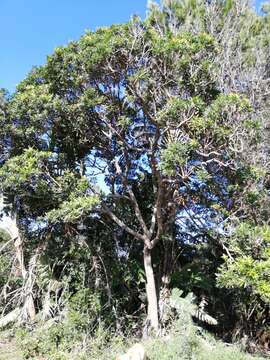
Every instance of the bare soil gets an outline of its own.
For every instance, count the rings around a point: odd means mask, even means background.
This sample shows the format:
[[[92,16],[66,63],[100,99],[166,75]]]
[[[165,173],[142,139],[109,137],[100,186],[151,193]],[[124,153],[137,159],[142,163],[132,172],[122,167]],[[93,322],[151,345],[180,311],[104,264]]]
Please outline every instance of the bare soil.
[[[13,341],[5,340],[7,339],[1,340],[0,338],[0,360],[21,360],[23,359],[15,345]]]

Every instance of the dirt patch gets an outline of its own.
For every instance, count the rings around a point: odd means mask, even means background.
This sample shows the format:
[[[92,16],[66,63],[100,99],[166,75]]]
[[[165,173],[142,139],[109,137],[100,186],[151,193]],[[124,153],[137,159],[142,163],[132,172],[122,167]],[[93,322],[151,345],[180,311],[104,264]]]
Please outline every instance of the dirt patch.
[[[23,359],[15,345],[14,342],[6,340],[0,340],[0,360],[23,360]]]

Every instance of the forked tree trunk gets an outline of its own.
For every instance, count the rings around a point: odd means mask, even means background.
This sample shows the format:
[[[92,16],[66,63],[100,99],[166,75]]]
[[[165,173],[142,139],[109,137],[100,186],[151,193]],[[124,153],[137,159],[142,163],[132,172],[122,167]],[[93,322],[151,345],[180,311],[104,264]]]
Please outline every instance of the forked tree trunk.
[[[148,305],[148,309],[147,311],[148,315],[148,319],[150,322],[151,327],[156,331],[157,331],[159,326],[158,309],[157,291],[156,289],[155,278],[153,270],[151,252],[145,245],[144,252],[144,265],[146,277],[146,290]]]

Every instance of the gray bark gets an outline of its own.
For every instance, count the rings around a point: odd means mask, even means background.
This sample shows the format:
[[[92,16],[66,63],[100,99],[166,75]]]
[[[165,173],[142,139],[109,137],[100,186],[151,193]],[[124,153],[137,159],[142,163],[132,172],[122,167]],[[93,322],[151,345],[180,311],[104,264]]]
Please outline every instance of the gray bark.
[[[158,309],[157,291],[155,282],[155,278],[153,270],[151,252],[152,251],[145,246],[144,251],[144,263],[146,278],[146,289],[148,304],[148,319],[152,328],[156,331],[157,331],[159,326]]]

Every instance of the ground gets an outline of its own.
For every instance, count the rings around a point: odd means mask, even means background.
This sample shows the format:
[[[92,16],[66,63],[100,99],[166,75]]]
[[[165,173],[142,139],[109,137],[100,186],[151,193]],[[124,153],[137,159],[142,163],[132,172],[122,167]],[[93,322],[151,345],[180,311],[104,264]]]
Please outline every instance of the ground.
[[[6,339],[2,340],[0,340],[0,360],[22,360],[22,355],[21,357],[20,353],[16,347],[13,342]]]

